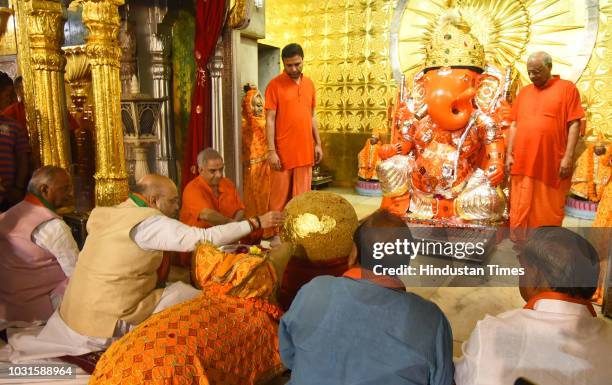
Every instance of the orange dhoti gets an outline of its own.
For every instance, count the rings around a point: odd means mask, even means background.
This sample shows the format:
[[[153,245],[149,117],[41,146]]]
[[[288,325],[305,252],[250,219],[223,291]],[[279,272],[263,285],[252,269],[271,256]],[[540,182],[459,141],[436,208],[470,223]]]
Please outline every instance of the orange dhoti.
[[[520,242],[526,239],[527,232],[531,229],[543,226],[561,226],[564,216],[564,210],[566,198],[571,184],[570,178],[563,179],[557,188],[551,187],[536,179],[527,176],[519,175],[512,175],[511,182],[510,209],[509,218],[510,216],[511,239],[516,242]]]
[[[287,202],[292,198],[303,193],[311,190],[312,174],[312,166],[304,166],[302,167],[297,167],[292,169],[279,171],[271,170],[271,176],[270,181],[271,189],[270,194],[269,209],[272,210],[279,211],[283,210]]]
[[[245,169],[243,179],[244,183],[243,187],[245,200],[245,217],[249,218],[257,215],[261,215],[267,212],[270,198],[270,166],[266,159],[262,161],[254,164],[248,165]]]

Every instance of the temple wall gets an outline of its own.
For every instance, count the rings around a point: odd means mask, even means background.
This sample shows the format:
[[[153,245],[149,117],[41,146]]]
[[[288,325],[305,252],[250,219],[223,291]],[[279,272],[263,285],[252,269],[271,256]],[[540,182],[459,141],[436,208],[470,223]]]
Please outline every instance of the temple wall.
[[[266,39],[260,43],[281,47],[291,42],[296,42],[302,45],[305,51],[304,73],[314,79],[318,93],[318,103],[317,112],[325,154],[323,168],[333,173],[336,184],[350,186],[357,177],[357,153],[372,130],[386,127],[387,108],[397,89],[392,73],[389,51],[392,19],[395,5],[400,0],[322,0],[318,1],[294,0],[266,0]],[[595,45],[587,66],[577,83],[583,98],[583,103],[587,109],[587,136],[592,137],[598,132],[604,133],[608,138],[612,139],[612,74],[609,67],[612,62],[612,42],[610,28],[607,22],[612,16],[612,0],[599,0],[598,27]],[[556,22],[554,9],[550,6],[542,11],[550,20],[544,28],[570,28],[567,23]],[[598,2],[575,0],[575,6],[584,7]],[[539,6],[540,1],[527,2],[523,1],[530,12],[530,7]],[[560,1],[559,7],[572,7]],[[550,40],[550,33],[541,40]],[[483,0],[470,3],[489,3]],[[408,1],[408,8],[415,2]]]
[[[258,84],[258,60],[242,60],[239,62],[240,80],[241,89],[245,83]],[[239,55],[243,58],[258,58],[258,49],[257,40],[246,36],[240,36],[240,42]]]

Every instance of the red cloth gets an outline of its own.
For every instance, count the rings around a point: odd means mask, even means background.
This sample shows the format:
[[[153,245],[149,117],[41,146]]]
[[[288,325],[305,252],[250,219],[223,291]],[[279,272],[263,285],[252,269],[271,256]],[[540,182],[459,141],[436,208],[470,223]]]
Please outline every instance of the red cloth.
[[[311,190],[312,174],[312,166],[305,166],[282,171],[270,170],[270,177],[271,187],[269,201],[269,210],[282,211],[289,200],[298,195]]]
[[[186,186],[188,182],[198,175],[191,173],[191,167],[196,165],[197,154],[203,149],[212,146],[212,105],[211,94],[212,90],[211,81],[206,65],[213,53],[224,22],[225,12],[225,0],[216,0],[212,1],[198,0],[196,7],[195,57],[196,61],[196,81],[192,98],[190,121],[186,138],[182,169],[182,189]]]
[[[275,139],[276,151],[280,158],[284,170],[305,166],[312,166],[314,162],[314,140],[312,130],[312,116],[316,103],[314,83],[307,77],[302,75],[299,85],[284,72],[271,80],[266,90],[265,97],[265,110],[276,110]]]
[[[522,175],[534,178],[552,187],[559,187],[561,180],[558,175],[560,163],[564,155],[568,140],[568,122],[584,118],[584,111],[580,103],[580,96],[578,90],[572,82],[554,76],[542,90],[531,84],[522,89],[514,102],[512,110],[512,118],[516,123],[516,133],[513,146],[514,163],[510,175]]]
[[[7,107],[6,109],[1,112],[1,114],[14,120],[18,122],[22,128],[28,132],[27,122],[26,117],[25,110],[24,106],[22,102],[15,102]]]
[[[317,276],[328,275],[339,277],[347,270],[347,258],[340,258],[314,263],[308,260],[297,258],[291,258],[284,273],[279,291],[279,303],[284,311],[288,310],[299,289]]]

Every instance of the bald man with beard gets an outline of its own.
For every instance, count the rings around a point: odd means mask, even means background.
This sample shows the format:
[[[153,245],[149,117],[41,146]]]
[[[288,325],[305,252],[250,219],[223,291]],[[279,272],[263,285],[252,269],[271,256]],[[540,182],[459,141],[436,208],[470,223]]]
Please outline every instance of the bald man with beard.
[[[13,362],[23,360],[82,354],[105,349],[114,340],[145,320],[153,314],[173,305],[193,298],[200,292],[186,283],[177,282],[165,288],[157,288],[157,270],[162,262],[162,251],[192,252],[199,242],[207,241],[217,245],[229,244],[238,240],[257,228],[260,221],[262,228],[277,226],[283,222],[283,215],[278,212],[270,212],[260,216],[259,221],[252,219],[204,229],[187,226],[171,217],[176,217],[179,207],[178,190],[171,180],[163,176],[151,174],[143,177],[125,202],[113,207],[97,207],[92,211],[87,224],[88,236],[67,289],[59,311],[53,314],[46,326],[34,340],[8,339],[14,350],[11,356]]]

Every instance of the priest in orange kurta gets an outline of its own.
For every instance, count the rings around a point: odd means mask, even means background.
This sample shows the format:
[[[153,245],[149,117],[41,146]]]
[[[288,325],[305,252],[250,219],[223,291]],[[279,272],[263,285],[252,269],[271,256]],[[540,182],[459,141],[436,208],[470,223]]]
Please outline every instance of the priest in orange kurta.
[[[241,220],[244,216],[244,206],[234,185],[231,181],[223,176],[224,163],[222,158],[216,150],[209,148],[199,152],[197,159],[199,176],[188,183],[183,192],[182,206],[180,212],[180,221],[188,225],[205,228]]]
[[[527,70],[532,83],[521,90],[513,106],[512,115],[513,123],[511,129],[507,154],[507,163],[511,176],[510,205],[510,220],[511,236],[514,241],[520,242],[524,240],[528,229],[544,226],[560,226],[563,220],[565,200],[570,187],[574,152],[579,135],[579,124],[584,115],[578,90],[572,82],[551,75],[552,61],[551,56],[543,52],[530,55],[527,65]]]
[[[270,81],[265,93],[266,127],[268,143],[268,160],[272,169],[271,174],[270,210],[282,210],[287,202],[293,197],[310,190],[311,186],[313,164],[321,161],[323,155],[315,115],[315,107],[316,103],[315,90],[312,80],[302,74],[304,54],[302,48],[296,44],[290,44],[283,49],[281,54],[284,68],[284,72]]]

